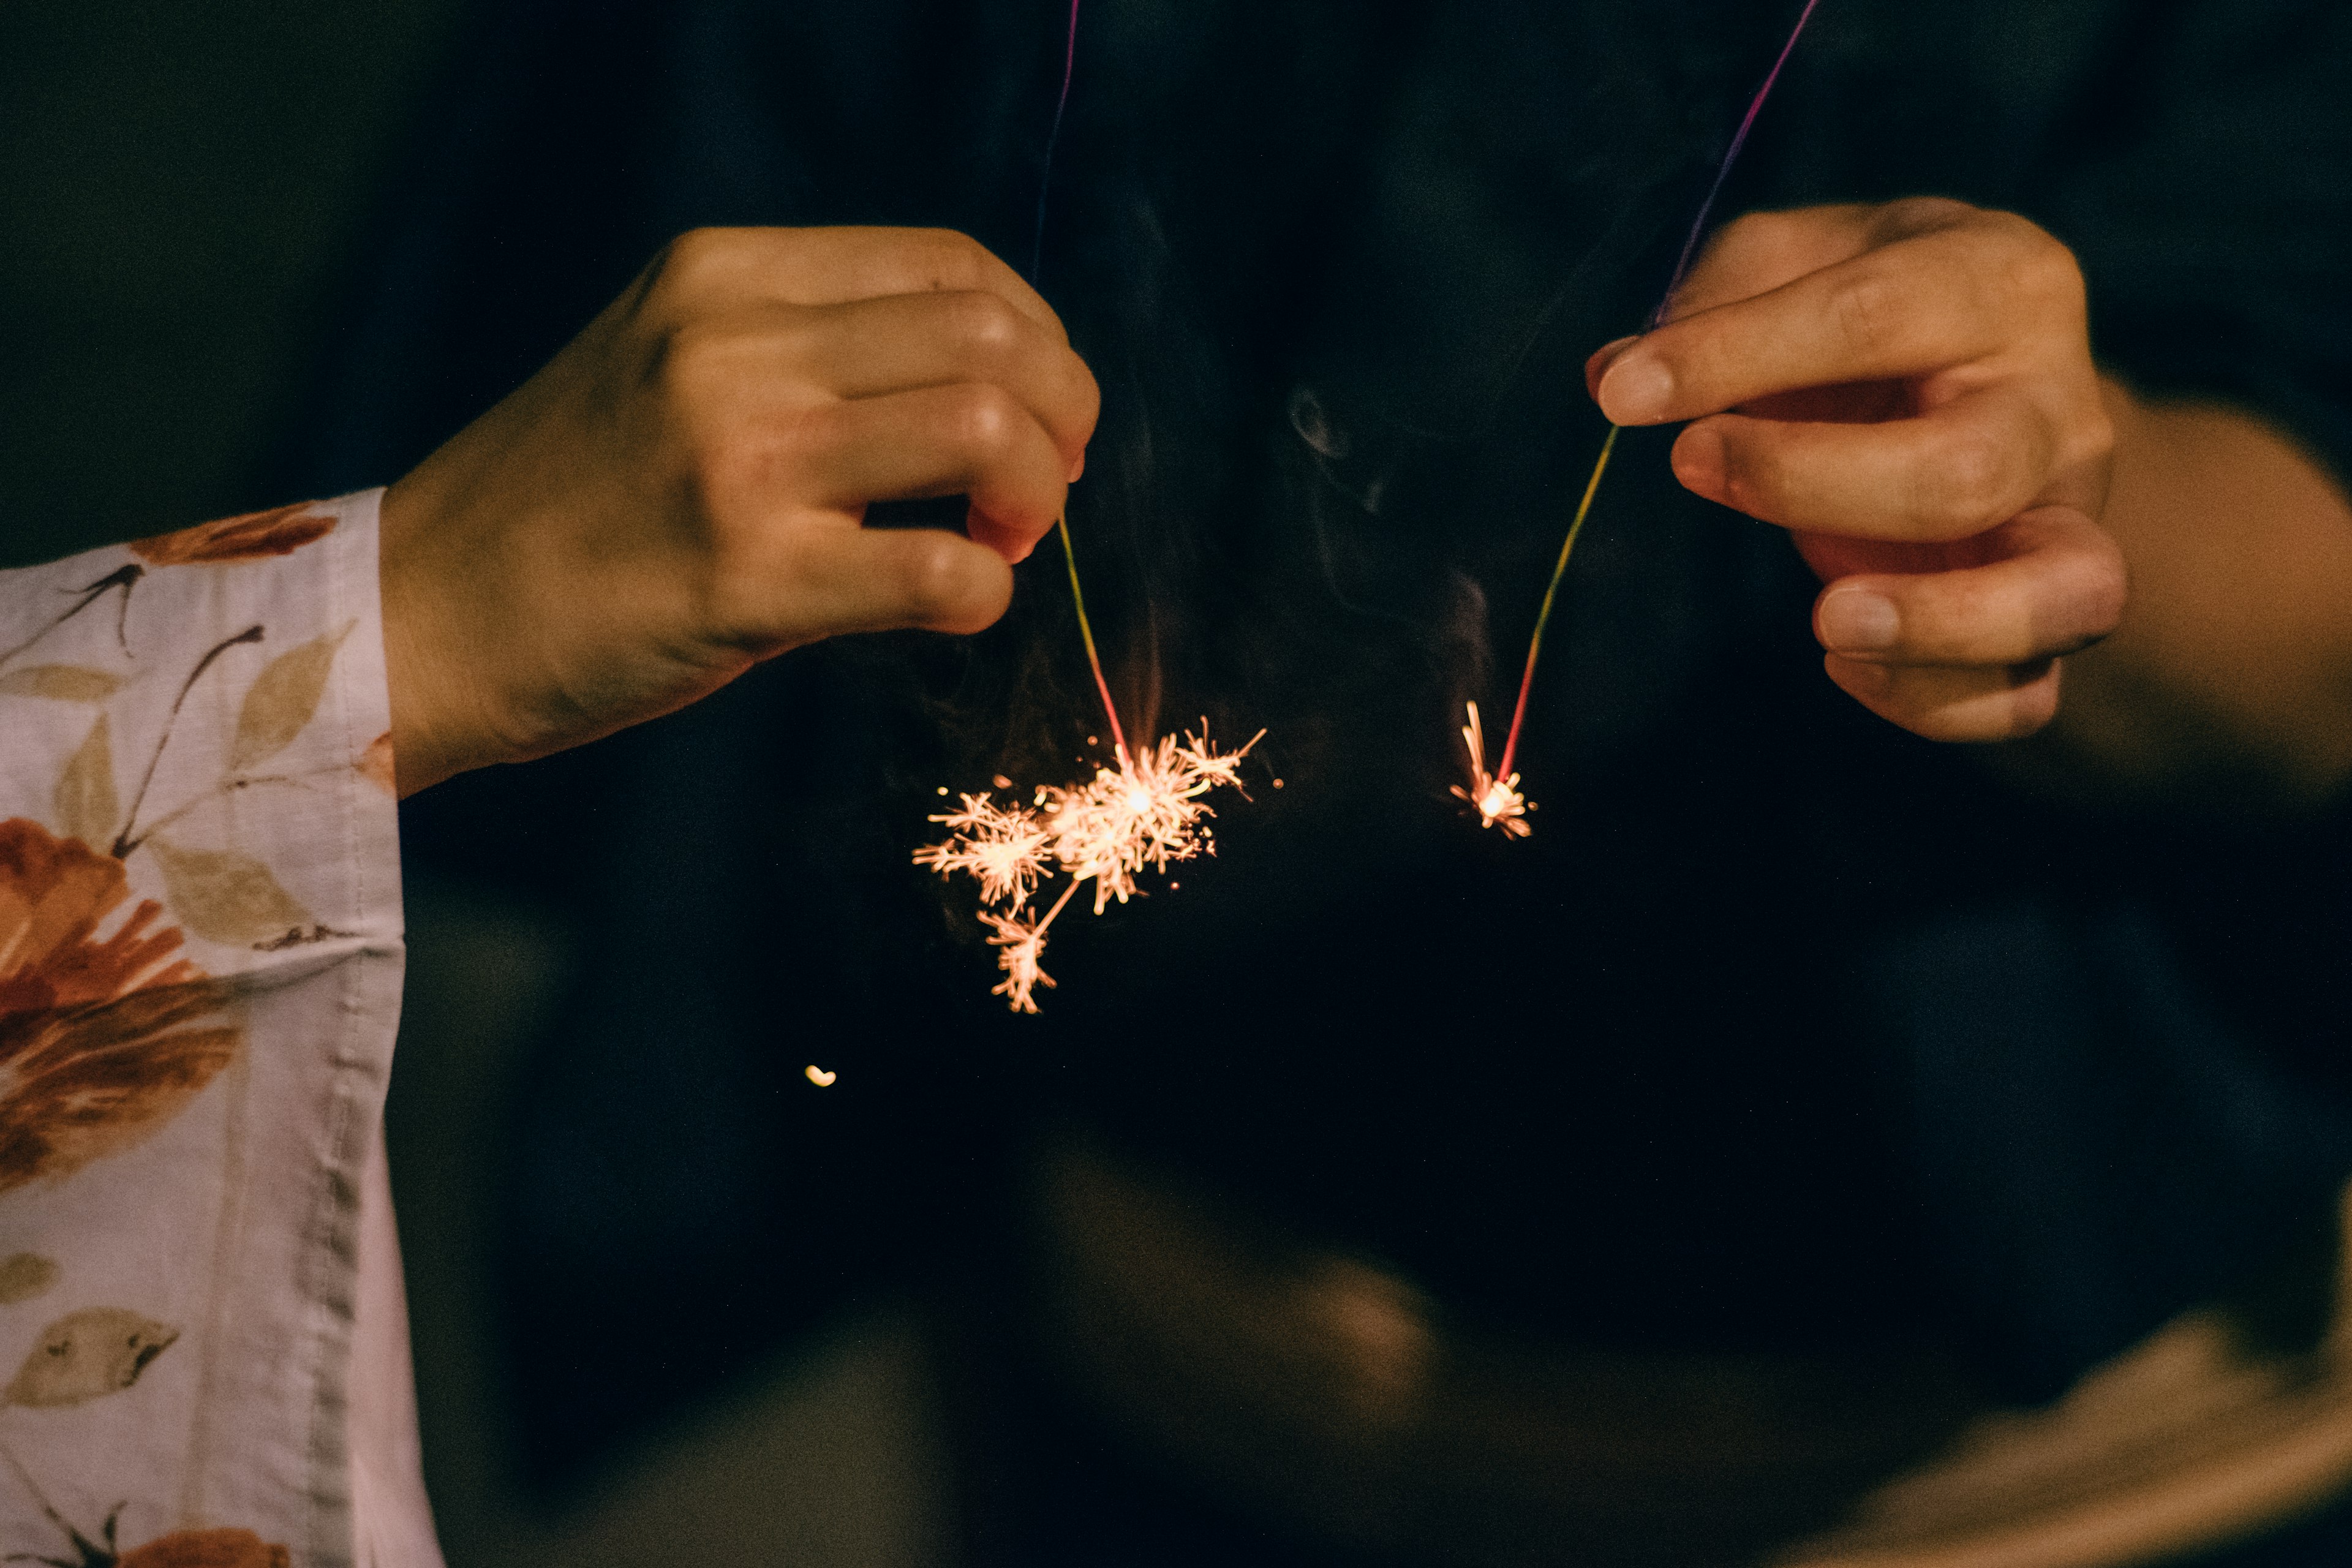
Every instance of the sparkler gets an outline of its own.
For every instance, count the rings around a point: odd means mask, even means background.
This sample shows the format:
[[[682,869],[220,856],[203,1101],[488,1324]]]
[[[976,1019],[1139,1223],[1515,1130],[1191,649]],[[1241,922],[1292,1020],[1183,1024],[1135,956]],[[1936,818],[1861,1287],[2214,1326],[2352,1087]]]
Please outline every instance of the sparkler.
[[[1463,732],[1470,755],[1471,789],[1454,787],[1452,794],[1470,803],[1479,813],[1481,827],[1501,825],[1507,836],[1524,837],[1532,831],[1524,815],[1534,806],[1516,789],[1520,776],[1513,771],[1544,634],[1553,612],[1558,591],[1608,466],[1621,427],[1611,425],[1573,517],[1538,610],[1501,758],[1493,775],[1485,771],[1483,742],[1475,703],[1467,704],[1468,722]],[[1644,327],[1645,332],[1661,325],[1687,271],[1717,196],[1756,121],[1820,0],[1807,0],[1782,48],[1749,105],[1720,163],[1689,231],[1666,289]]]
[[[993,791],[961,795],[961,808],[929,817],[949,829],[949,837],[916,850],[914,861],[946,875],[961,873],[973,877],[1003,979],[991,990],[1017,1013],[1036,1014],[1035,988],[1055,988],[1041,963],[1047,931],[1082,887],[1092,883],[1094,914],[1138,896],[1137,875],[1216,852],[1208,820],[1215,815],[1204,797],[1225,785],[1244,795],[1237,770],[1264,731],[1235,751],[1219,751],[1210,741],[1205,718],[1197,734],[1170,735],[1131,752],[1108,683],[1086,606],[1066,513],[1056,520],[1078,630],[1112,738],[1115,767],[1097,767],[1092,779],[1074,784],[1039,786],[1028,803],[998,804]],[[1074,72],[1079,0],[1072,0],[1064,72],[1041,179],[1031,280],[1034,282],[1042,255],[1046,190]],[[1041,885],[1061,875],[1070,879],[1041,917],[1031,904]],[[997,776],[996,789],[1011,789],[1009,780]]]
[[[1083,886],[1092,883],[1094,913],[1138,896],[1137,874],[1165,871],[1173,864],[1216,852],[1208,820],[1215,815],[1204,796],[1227,785],[1246,796],[1237,775],[1240,763],[1265,731],[1234,752],[1220,751],[1209,741],[1205,720],[1199,733],[1164,736],[1153,746],[1131,754],[1120,741],[1117,767],[1098,767],[1091,780],[1066,786],[1040,786],[1027,804],[998,805],[991,792],[962,795],[961,808],[929,818],[950,828],[948,838],[915,851],[915,861],[946,875],[961,872],[980,882],[981,912],[1005,978],[992,990],[1016,1011],[1035,1014],[1034,989],[1056,984],[1040,966],[1046,931]],[[1066,874],[1070,880],[1041,918],[1027,909],[1039,884]]]
[[[1453,787],[1452,793],[1478,810],[1481,827],[1500,825],[1508,837],[1528,837],[1533,830],[1525,816],[1532,805],[1517,788],[1520,776],[1514,772],[1499,777],[1486,772],[1483,731],[1475,701],[1466,704],[1468,721],[1462,732],[1470,761],[1471,788]]]

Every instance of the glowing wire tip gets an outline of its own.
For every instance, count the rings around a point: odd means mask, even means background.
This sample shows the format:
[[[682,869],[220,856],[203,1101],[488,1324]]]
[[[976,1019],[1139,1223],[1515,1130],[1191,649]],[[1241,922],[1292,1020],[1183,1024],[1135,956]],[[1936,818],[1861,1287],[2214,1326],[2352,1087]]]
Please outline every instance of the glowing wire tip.
[[[1461,731],[1469,757],[1471,787],[1453,786],[1451,793],[1477,810],[1481,827],[1499,826],[1508,837],[1526,837],[1533,832],[1526,815],[1533,806],[1517,788],[1521,775],[1515,772],[1501,779],[1486,772],[1482,726],[1476,704],[1469,701],[1466,705],[1467,722]]]

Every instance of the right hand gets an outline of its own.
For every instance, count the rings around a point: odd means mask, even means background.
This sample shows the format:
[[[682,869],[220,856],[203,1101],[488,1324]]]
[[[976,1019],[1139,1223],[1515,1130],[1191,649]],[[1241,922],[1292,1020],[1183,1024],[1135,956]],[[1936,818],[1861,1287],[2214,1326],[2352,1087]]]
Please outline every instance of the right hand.
[[[971,239],[942,230],[837,228],[698,230],[672,242],[629,289],[533,378],[390,489],[383,507],[382,576],[395,763],[402,795],[470,768],[553,752],[692,703],[765,658],[839,633],[913,627],[969,634],[993,623],[1010,603],[1012,572],[1055,522],[1098,413],[1098,390],[1051,309],[1011,269]],[[869,501],[959,495],[971,498],[966,532],[863,528]]]

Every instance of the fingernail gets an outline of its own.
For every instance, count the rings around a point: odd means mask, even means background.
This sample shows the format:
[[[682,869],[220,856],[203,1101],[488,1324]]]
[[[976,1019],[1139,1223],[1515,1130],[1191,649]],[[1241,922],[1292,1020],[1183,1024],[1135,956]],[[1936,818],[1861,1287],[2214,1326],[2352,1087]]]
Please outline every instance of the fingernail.
[[[1893,647],[1900,636],[1900,615],[1894,602],[1880,595],[1860,588],[1834,589],[1822,599],[1817,616],[1819,636],[1826,647],[1842,652],[1876,652]]]
[[[1633,348],[1620,354],[1600,379],[1598,400],[1606,416],[1618,425],[1647,425],[1665,419],[1675,387],[1671,371],[1655,354]]]
[[[1670,458],[1675,476],[1685,488],[1705,498],[1727,503],[1726,447],[1720,433],[1703,425],[1687,428],[1676,441]]]
[[[1630,345],[1639,341],[1637,336],[1625,336],[1606,343],[1597,350],[1588,358],[1586,372],[1589,393],[1596,395],[1599,381],[1618,356]]]

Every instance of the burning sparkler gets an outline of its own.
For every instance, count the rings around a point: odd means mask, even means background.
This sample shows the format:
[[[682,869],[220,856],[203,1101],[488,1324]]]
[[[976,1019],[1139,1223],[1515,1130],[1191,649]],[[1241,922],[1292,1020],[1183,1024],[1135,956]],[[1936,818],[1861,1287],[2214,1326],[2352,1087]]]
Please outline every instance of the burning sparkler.
[[[1092,883],[1094,913],[1138,895],[1137,876],[1216,851],[1207,821],[1215,815],[1204,797],[1226,785],[1242,794],[1238,768],[1264,731],[1234,752],[1220,751],[1210,742],[1205,718],[1199,732],[1168,737],[1131,752],[1108,684],[1087,611],[1066,514],[1056,521],[1078,629],[1113,740],[1115,766],[1098,766],[1090,781],[1065,786],[1039,786],[1028,803],[998,804],[993,791],[962,795],[961,808],[929,817],[949,829],[948,838],[915,851],[915,862],[947,875],[961,872],[974,879],[1003,979],[991,990],[1018,1013],[1036,1014],[1035,988],[1056,986],[1040,964],[1048,930],[1083,886]],[[1039,191],[1033,284],[1042,258],[1047,183],[1070,92],[1080,5],[1072,0],[1063,73]],[[1049,908],[1036,917],[1030,902],[1041,885],[1061,875],[1070,879]],[[1010,781],[999,774],[996,789],[1011,789]]]
[[[1478,811],[1481,827],[1500,825],[1507,837],[1528,837],[1533,829],[1525,818],[1531,805],[1516,787],[1520,776],[1515,773],[1499,777],[1486,772],[1482,728],[1475,702],[1466,704],[1467,722],[1461,732],[1470,759],[1471,789],[1454,786],[1451,792]]]
[[[1241,792],[1238,767],[1264,731],[1235,751],[1221,751],[1209,740],[1205,720],[1199,733],[1164,736],[1153,746],[1133,754],[1119,739],[1117,767],[1098,767],[1091,780],[1067,786],[1041,786],[1028,804],[999,805],[990,792],[963,795],[961,808],[929,818],[950,828],[950,837],[915,851],[915,861],[947,875],[961,871],[980,882],[981,913],[1005,978],[991,994],[1005,995],[1014,1011],[1035,1014],[1034,987],[1056,984],[1039,964],[1047,931],[1082,886],[1092,883],[1094,913],[1136,896],[1139,872],[1165,872],[1171,864],[1216,853],[1207,821],[1215,814],[1204,797],[1221,785]],[[1037,886],[1060,875],[1071,879],[1042,918],[1024,913]]]
[[[1524,724],[1543,637],[1571,554],[1591,510],[1621,429],[1613,424],[1606,436],[1570,527],[1538,614],[1505,746],[1495,774],[1486,773],[1475,704],[1468,704],[1469,722],[1463,732],[1470,752],[1471,789],[1454,788],[1453,793],[1476,807],[1482,827],[1501,823],[1508,836],[1525,837],[1532,831],[1523,814],[1534,805],[1517,791],[1519,775],[1512,770]],[[1752,100],[1724,156],[1688,234],[1666,289],[1644,329],[1652,331],[1662,324],[1693,258],[1717,195],[1749,132],[1820,0],[1807,0],[1785,44]]]

